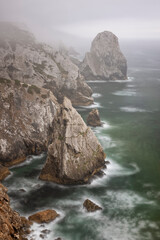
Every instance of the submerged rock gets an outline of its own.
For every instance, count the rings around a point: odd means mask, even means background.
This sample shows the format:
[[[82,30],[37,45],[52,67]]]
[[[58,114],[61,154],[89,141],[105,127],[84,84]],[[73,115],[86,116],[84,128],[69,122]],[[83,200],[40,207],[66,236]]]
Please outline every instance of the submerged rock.
[[[59,216],[60,216],[55,210],[51,210],[49,209],[47,210],[43,210],[45,211],[38,212],[28,217],[30,218],[27,218],[31,221],[38,223],[48,223],[54,220]]]
[[[10,172],[8,168],[3,166],[0,164],[0,181],[1,181],[7,177],[9,174],[10,176]]]
[[[6,22],[1,22],[0,25],[0,76],[12,80],[18,80],[24,83],[46,88],[51,90],[54,94],[57,97],[60,92],[66,96],[71,99],[73,105],[88,105],[93,103],[92,92],[91,88],[89,87],[80,73],[79,69],[70,59],[70,58],[65,51],[60,50],[56,47],[52,47],[44,43],[40,43],[35,39],[34,35],[27,31],[19,27],[12,23]]]
[[[70,100],[65,97],[59,113],[53,122],[54,127],[53,136],[54,140],[48,149],[48,157],[45,165],[42,170],[40,175],[40,179],[48,181],[51,181],[63,184],[68,184],[83,183],[87,182],[91,177],[102,169],[105,165],[105,154],[101,146],[96,137],[90,128],[86,126],[83,120],[76,110],[72,106]]]
[[[87,210],[89,212],[93,212],[98,210],[102,210],[103,209],[99,206],[95,204],[95,203],[88,199],[86,199],[83,204],[83,205]]]
[[[1,183],[0,185],[0,239],[4,240],[8,240],[15,239],[20,240],[25,239],[24,236],[25,234],[29,232],[28,230],[30,226],[30,224],[28,220],[26,218],[22,217],[15,211],[10,207],[10,202],[9,198],[7,194],[7,188],[5,188]]]
[[[89,80],[100,79],[104,80],[104,79],[108,80],[111,79],[115,80],[116,79],[127,79],[127,63],[125,58],[121,51],[119,46],[118,39],[114,34],[108,31],[105,31],[98,34],[93,41],[91,47],[90,52],[86,53],[83,63],[81,65],[81,72],[85,79]]]
[[[102,124],[100,120],[99,112],[98,109],[93,109],[89,114],[87,118],[87,125],[95,127],[97,126],[101,126]]]

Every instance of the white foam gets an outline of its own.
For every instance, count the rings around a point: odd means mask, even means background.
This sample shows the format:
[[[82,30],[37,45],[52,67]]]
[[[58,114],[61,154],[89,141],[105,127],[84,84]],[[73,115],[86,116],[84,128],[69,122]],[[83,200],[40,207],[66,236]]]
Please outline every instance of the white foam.
[[[99,102],[95,102],[91,105],[87,106],[82,106],[82,107],[87,109],[98,108],[102,108],[101,104]]]
[[[132,77],[128,77],[128,79],[124,80],[109,80],[109,82],[113,82],[120,83],[132,82],[134,78]]]
[[[125,89],[121,91],[117,91],[112,93],[113,95],[122,96],[136,96],[137,94],[135,90],[129,90]]]
[[[133,107],[120,107],[121,111],[128,112],[146,112],[146,110],[144,109]]]
[[[94,98],[98,98],[102,96],[100,93],[93,93],[92,96]]]
[[[89,80],[85,82],[92,83],[106,83],[108,81],[102,80]]]

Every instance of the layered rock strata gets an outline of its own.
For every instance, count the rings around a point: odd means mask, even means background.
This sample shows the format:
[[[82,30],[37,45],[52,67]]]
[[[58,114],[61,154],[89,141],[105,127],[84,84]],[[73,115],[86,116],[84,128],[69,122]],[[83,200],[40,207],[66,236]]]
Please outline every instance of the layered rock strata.
[[[108,31],[104,31],[104,32],[99,33],[92,42],[90,52],[87,52],[85,56],[84,60],[80,67],[82,75],[88,80],[92,80],[99,79],[105,80],[126,79],[127,77],[127,63],[125,58],[121,51],[119,46],[118,39],[114,34]]]
[[[105,163],[105,155],[102,148],[94,134],[90,128],[86,126],[83,120],[76,110],[72,106],[70,100],[65,97],[61,106],[60,112],[54,120],[53,126],[54,124],[53,139],[57,140],[52,142],[48,149],[48,157],[45,165],[40,175],[40,179],[64,184],[83,183],[88,182],[89,178],[104,167]]]

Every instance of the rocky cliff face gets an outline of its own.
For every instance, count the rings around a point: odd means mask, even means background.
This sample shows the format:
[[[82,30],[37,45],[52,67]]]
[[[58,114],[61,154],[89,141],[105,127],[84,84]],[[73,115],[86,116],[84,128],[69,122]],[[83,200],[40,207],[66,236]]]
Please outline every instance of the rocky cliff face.
[[[0,145],[0,161],[3,165],[8,166],[24,161],[26,156],[30,154],[38,154],[43,151],[46,151],[48,146],[52,140],[53,120],[59,107],[56,99],[52,93],[48,90],[36,87],[37,86],[24,84],[16,80],[16,81],[7,80],[0,78]]]
[[[45,165],[40,175],[40,179],[65,184],[80,183],[84,183],[88,181],[90,177],[103,168],[105,164],[104,159],[105,159],[105,155],[97,139],[91,129],[87,127],[83,120],[76,110],[72,106],[70,100],[65,97],[61,106],[60,112],[54,120],[54,125],[53,138],[57,141],[53,141],[48,150],[48,157]]]
[[[48,149],[48,156],[47,161],[42,171],[40,178],[44,180],[53,181],[66,184],[69,183],[74,183],[87,182],[89,178],[101,169],[105,163],[104,161],[105,155],[97,139],[91,129],[87,127],[78,112],[73,108],[70,100],[65,97],[61,99],[62,104],[58,103],[51,91],[31,85],[24,84],[19,81],[13,81],[0,78],[0,114],[1,118],[0,125],[0,161],[3,166],[9,166],[24,161],[26,156],[32,154],[38,154]]]
[[[5,188],[0,182],[0,239],[3,240],[11,240],[15,239],[20,240],[26,239],[24,235],[27,230],[28,227],[29,229],[29,221],[23,217],[20,216],[16,211],[12,210],[10,206],[10,202],[9,198],[7,194],[7,188]]]
[[[89,86],[85,82],[83,77],[79,72],[79,68],[73,63],[67,55],[65,51],[60,51],[48,45],[44,44],[38,43],[34,37],[29,31],[23,30],[12,24],[8,23],[0,23],[0,76],[7,79],[19,80],[24,83],[37,85],[39,87],[43,87],[49,89],[57,96],[61,93],[65,95],[71,99],[73,105],[87,105],[92,104],[93,100],[91,96],[92,92]]]
[[[86,55],[82,64],[81,65],[81,72],[84,77],[88,80],[95,79],[104,79],[108,80],[111,79],[126,79],[127,77],[127,65],[126,60],[121,51],[119,46],[118,39],[113,33],[106,31],[103,32],[98,34],[93,41],[91,47],[90,52],[86,53]]]

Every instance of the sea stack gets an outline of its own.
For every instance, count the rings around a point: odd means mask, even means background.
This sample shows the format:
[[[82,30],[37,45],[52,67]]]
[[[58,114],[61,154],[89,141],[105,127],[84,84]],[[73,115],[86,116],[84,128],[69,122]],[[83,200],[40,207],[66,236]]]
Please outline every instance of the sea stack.
[[[104,32],[99,33],[94,39],[91,45],[91,47],[90,52],[87,52],[84,59],[83,63],[81,65],[81,73],[85,78],[87,80],[92,80],[99,79],[106,80],[127,79],[127,63],[125,58],[120,49],[118,39],[113,33],[108,31],[104,31]]]
[[[58,118],[54,119],[53,125],[54,127],[53,136],[53,140],[52,144],[48,147],[48,157],[45,165],[40,175],[40,180],[52,181],[57,183],[66,184],[71,184],[86,183],[91,177],[102,169],[105,165],[105,154],[101,146],[93,132],[85,123],[82,118],[79,114],[72,106],[70,100],[65,97],[64,98]]]
[[[95,127],[97,126],[101,126],[102,124],[100,120],[100,117],[98,109],[93,109],[89,114],[87,118],[87,125]]]

